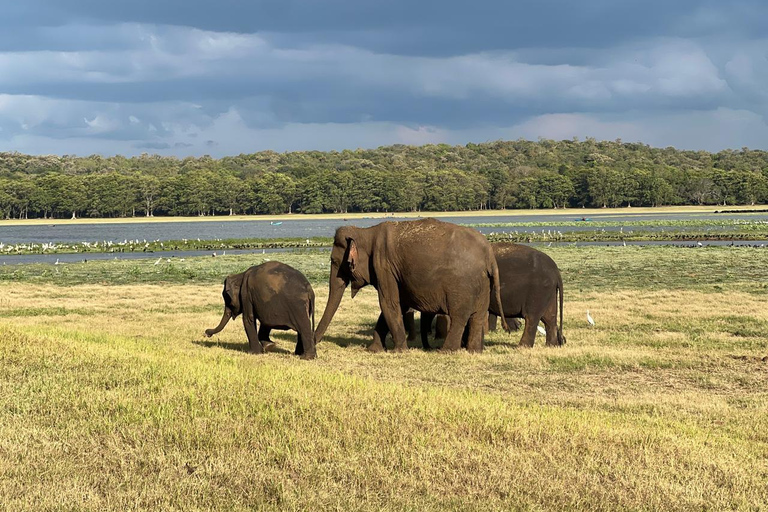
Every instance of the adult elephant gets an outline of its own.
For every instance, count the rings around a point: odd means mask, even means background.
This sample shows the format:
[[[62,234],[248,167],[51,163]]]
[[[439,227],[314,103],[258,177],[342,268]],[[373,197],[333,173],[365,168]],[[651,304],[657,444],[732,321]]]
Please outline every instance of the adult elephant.
[[[496,243],[491,245],[498,264],[501,278],[501,294],[504,310],[500,311],[491,304],[488,312],[494,315],[525,319],[525,326],[520,342],[521,346],[533,347],[539,322],[543,322],[546,330],[546,344],[550,346],[564,345],[567,341],[562,332],[563,314],[563,281],[556,263],[547,254],[525,245],[510,243]],[[558,322],[558,297],[559,299],[559,325]]]
[[[314,319],[315,295],[310,283],[301,272],[285,264],[273,261],[254,266],[244,272],[227,276],[225,280],[222,294],[225,306],[221,321],[216,328],[206,330],[205,335],[209,337],[221,331],[230,320],[241,314],[251,353],[262,353],[274,343],[268,338],[272,329],[284,330],[289,329],[295,330],[298,334],[295,353],[305,359],[312,359],[316,357],[314,338]],[[257,320],[260,325],[257,333]]]
[[[344,291],[350,283],[352,298],[364,286],[371,285],[377,288],[381,313],[376,325],[373,343],[367,348],[375,352],[384,350],[383,342],[390,327],[396,351],[407,350],[406,335],[402,315],[410,308],[425,312],[447,314],[452,320],[452,326],[447,334],[443,349],[450,351],[460,349],[462,335],[465,325],[469,327],[467,347],[470,351],[481,351],[483,347],[483,326],[486,320],[492,285],[499,282],[498,268],[489,243],[480,233],[473,229],[430,218],[416,221],[384,222],[369,228],[347,226],[336,229],[332,251],[328,302],[315,334],[315,343],[320,341],[338,308]],[[499,292],[496,292],[497,310],[503,311]],[[502,314],[502,324],[507,325]]]
[[[545,253],[524,245],[509,243],[495,243],[491,245],[498,265],[501,285],[501,296],[504,313],[509,324],[514,325],[517,317],[525,319],[525,327],[520,342],[521,346],[533,347],[538,325],[541,320],[545,325],[547,345],[562,345],[567,343],[562,331],[563,305],[563,286],[561,274],[555,262]],[[438,315],[435,324],[435,339],[443,338],[447,332],[450,322],[444,317]],[[427,336],[431,330],[431,316],[422,313],[422,343],[427,343]],[[498,311],[492,300],[489,309],[489,330],[495,329]],[[559,300],[560,322],[557,322],[558,296]]]

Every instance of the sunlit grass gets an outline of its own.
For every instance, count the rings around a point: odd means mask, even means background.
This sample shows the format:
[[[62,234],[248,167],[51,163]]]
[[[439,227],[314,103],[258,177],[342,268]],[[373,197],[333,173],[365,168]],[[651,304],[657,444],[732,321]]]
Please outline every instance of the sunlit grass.
[[[640,509],[644,510],[765,509],[768,478],[768,389],[768,311],[765,307],[766,257],[759,249],[561,248],[550,252],[563,270],[566,285],[565,348],[544,348],[540,336],[534,349],[517,349],[518,333],[491,332],[483,354],[393,353],[375,355],[365,352],[378,311],[375,291],[365,288],[353,301],[347,293],[314,362],[292,357],[295,332],[275,333],[279,352],[250,356],[241,322],[235,321],[211,340],[202,331],[218,323],[222,309],[219,283],[225,274],[259,261],[259,257],[198,258],[184,262],[189,275],[183,279],[135,261],[139,270],[124,280],[122,262],[62,266],[82,272],[75,277],[35,276],[36,266],[17,281],[0,281],[0,497],[7,510],[252,510],[443,510]],[[326,300],[327,254],[293,255],[285,261],[310,274],[318,297],[318,319]],[[584,321],[587,308],[597,321],[593,329]]]

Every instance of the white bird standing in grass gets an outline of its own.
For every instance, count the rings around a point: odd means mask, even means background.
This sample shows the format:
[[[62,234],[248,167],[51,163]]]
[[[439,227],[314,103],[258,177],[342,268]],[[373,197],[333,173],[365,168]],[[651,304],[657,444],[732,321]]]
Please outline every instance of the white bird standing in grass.
[[[537,330],[540,335],[544,336],[546,335],[546,331],[541,325],[537,325]]]
[[[54,264],[55,265],[59,265],[60,263],[58,257]]]
[[[156,265],[160,264],[160,263],[162,260],[162,258],[158,258],[155,262],[154,265]]]
[[[595,326],[595,322],[591,316],[589,312],[589,310],[586,311],[586,316],[588,324],[591,326]]]

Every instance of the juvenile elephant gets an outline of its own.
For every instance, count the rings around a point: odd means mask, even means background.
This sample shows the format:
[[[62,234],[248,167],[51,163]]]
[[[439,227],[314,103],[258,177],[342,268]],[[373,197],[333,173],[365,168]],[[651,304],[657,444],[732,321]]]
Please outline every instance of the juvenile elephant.
[[[491,244],[499,269],[501,288],[501,299],[504,311],[510,326],[520,327],[516,318],[525,318],[525,328],[520,341],[520,346],[533,346],[539,322],[543,321],[546,331],[547,345],[562,345],[567,342],[562,332],[563,302],[563,286],[561,274],[555,262],[545,253],[524,245],[509,243],[495,243]],[[435,324],[435,339],[444,338],[451,322],[442,315],[438,315]],[[421,322],[422,343],[428,348],[427,337],[431,330],[432,319],[433,315],[422,313]],[[495,329],[498,312],[492,300],[489,309],[489,330]],[[558,301],[559,295],[560,324],[557,323]],[[415,334],[415,324],[413,330]]]
[[[498,282],[498,268],[489,243],[477,230],[429,218],[415,221],[384,222],[369,228],[347,226],[337,229],[332,250],[328,302],[315,334],[315,342],[319,342],[338,308],[344,291],[351,282],[352,298],[363,286],[372,285],[378,290],[381,312],[369,351],[383,351],[386,334],[391,328],[396,351],[407,350],[403,314],[409,309],[449,315],[453,321],[443,346],[443,350],[459,350],[464,327],[469,326],[467,348],[471,351],[481,351],[483,347],[483,327],[487,315],[492,284]],[[498,310],[503,310],[497,291]]]
[[[262,353],[274,343],[268,338],[272,329],[297,331],[298,337],[295,353],[305,359],[312,359],[316,357],[314,338],[314,322],[315,294],[309,282],[301,272],[285,264],[278,262],[268,262],[252,267],[242,273],[230,275],[225,279],[222,293],[225,305],[224,314],[217,328],[205,330],[205,334],[209,337],[221,331],[231,318],[235,318],[242,313],[244,326],[249,342],[249,352],[254,353]],[[258,333],[256,329],[257,319],[260,324]]]

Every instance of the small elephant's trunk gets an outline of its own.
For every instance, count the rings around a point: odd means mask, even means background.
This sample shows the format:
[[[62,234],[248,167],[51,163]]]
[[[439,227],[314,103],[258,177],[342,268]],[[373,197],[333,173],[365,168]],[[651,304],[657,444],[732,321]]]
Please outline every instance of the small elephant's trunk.
[[[204,334],[209,337],[220,332],[226,325],[232,317],[232,312],[229,308],[225,307],[224,313],[221,320],[219,324],[216,328],[212,329],[207,329]]]

